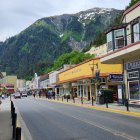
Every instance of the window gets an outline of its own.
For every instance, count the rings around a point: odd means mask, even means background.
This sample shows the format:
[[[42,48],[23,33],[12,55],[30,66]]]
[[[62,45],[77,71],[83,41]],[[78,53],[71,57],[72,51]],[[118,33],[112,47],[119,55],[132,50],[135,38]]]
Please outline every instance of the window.
[[[109,32],[107,35],[107,48],[108,46],[107,51],[109,51],[113,50],[112,35],[112,32]]]
[[[137,24],[134,24],[132,28],[133,28],[133,42],[136,42],[140,40],[140,33],[139,29],[140,31],[139,27],[139,23],[135,23]]]
[[[125,42],[124,33],[124,29],[119,29],[114,31],[115,43],[115,49],[121,48],[125,46]]]
[[[100,82],[102,83],[106,83],[106,78],[100,78]]]
[[[129,98],[133,100],[139,100],[140,98],[139,93],[140,95],[139,90],[139,81],[133,81],[129,82]]]
[[[139,78],[139,72],[138,71],[134,71],[132,72],[128,72],[128,79]]]

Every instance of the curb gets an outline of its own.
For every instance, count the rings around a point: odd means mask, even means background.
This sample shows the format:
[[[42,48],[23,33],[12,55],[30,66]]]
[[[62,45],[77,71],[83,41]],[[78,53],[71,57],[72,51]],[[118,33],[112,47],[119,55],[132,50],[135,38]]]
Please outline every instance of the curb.
[[[21,127],[21,125],[19,119],[17,117],[17,127]],[[24,135],[23,137],[23,133],[21,133],[21,140],[25,140]],[[19,114],[18,113],[18,115],[19,115]]]
[[[102,107],[95,105],[97,106],[91,106],[83,104],[79,104],[75,103],[65,102],[53,100],[44,99],[42,98],[37,98],[41,100],[46,100],[50,102],[54,102],[64,104],[75,106],[87,108],[98,110],[108,112],[120,114],[130,116],[136,117],[140,117],[140,113],[136,112],[133,112],[121,110],[108,108]]]
[[[21,139],[22,140],[32,140],[31,134],[30,133],[22,117],[21,116],[19,111],[17,107],[16,106],[15,104],[17,115],[18,115],[17,120],[17,126],[22,128]]]

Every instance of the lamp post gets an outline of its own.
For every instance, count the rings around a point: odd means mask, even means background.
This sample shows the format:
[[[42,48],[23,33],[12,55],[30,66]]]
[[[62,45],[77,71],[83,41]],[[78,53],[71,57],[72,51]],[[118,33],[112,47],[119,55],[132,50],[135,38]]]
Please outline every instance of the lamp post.
[[[94,62],[93,60],[93,64],[89,64],[92,71],[92,78],[94,75],[94,69],[95,71],[94,66],[96,66],[95,76],[96,86],[96,95],[97,95],[100,87],[98,86],[100,86],[99,83],[100,72],[98,68],[98,63],[94,64]],[[94,96],[94,95],[93,94],[93,96]]]

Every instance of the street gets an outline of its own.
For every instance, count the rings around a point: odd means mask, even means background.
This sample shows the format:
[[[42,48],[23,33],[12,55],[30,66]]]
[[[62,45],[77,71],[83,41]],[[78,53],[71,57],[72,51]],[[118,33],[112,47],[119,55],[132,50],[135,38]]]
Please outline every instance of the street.
[[[30,98],[21,98],[23,99],[18,99],[14,100],[14,103],[18,109],[22,118],[26,125],[30,133],[33,140],[139,140],[140,138],[140,118],[136,117],[132,117],[124,115],[113,113],[84,108],[76,106],[69,105],[52,102],[45,100],[36,99]]]

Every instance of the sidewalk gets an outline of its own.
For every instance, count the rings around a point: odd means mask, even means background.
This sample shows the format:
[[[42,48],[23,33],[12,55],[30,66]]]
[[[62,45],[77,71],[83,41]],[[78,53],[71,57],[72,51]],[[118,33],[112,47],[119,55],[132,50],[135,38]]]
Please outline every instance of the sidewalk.
[[[0,140],[11,140],[12,138],[12,127],[11,122],[12,124],[11,117],[10,104],[10,100],[8,99],[4,99],[6,100],[2,100],[2,104],[0,106]]]
[[[99,110],[110,112],[123,114],[124,115],[128,115],[133,116],[140,117],[140,106],[138,107],[136,107],[131,105],[129,106],[129,110],[128,112],[126,106],[122,105],[124,104],[114,103],[110,103],[108,104],[108,108],[106,108],[106,104],[100,104],[102,105],[96,104],[95,100],[94,103],[93,107],[92,104],[92,102],[91,101],[83,100],[83,104],[81,103],[81,99],[77,98],[75,98],[75,104],[72,99],[69,99],[67,103],[67,99],[63,99],[63,100],[62,102],[62,97],[60,97],[58,101],[57,97],[54,101],[54,99],[47,99],[49,101],[57,102],[67,104],[78,106],[85,107],[85,108],[89,108]],[[46,99],[47,98],[43,97],[42,99]]]

